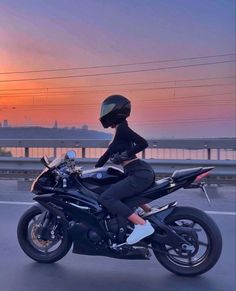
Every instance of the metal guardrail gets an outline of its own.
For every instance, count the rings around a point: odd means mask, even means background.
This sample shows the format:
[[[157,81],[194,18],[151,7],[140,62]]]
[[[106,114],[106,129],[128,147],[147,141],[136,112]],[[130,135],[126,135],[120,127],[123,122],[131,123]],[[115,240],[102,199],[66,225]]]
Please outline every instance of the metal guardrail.
[[[89,139],[0,139],[0,147],[50,147],[55,148],[66,147],[70,148],[74,147],[87,148],[106,148],[111,140]],[[198,149],[209,148],[220,149],[224,148],[231,149],[236,149],[236,138],[203,138],[181,139],[174,139],[149,139],[148,142],[150,148],[177,148]]]
[[[94,140],[88,139],[84,140],[76,139],[12,139],[0,139],[0,148],[19,148],[23,149],[23,156],[28,157],[30,156],[30,149],[43,148],[51,149],[54,157],[57,155],[57,150],[63,148],[72,148],[81,149],[81,158],[85,158],[88,157],[87,149],[107,148],[110,141],[108,140]],[[180,149],[193,151],[196,150],[202,150],[206,151],[206,159],[211,160],[212,156],[212,150],[216,151],[217,160],[221,160],[221,150],[236,151],[236,138],[211,138],[205,139],[203,138],[199,139],[195,138],[193,139],[154,139],[148,140],[149,148],[142,152],[142,158],[146,158],[146,153],[153,149],[159,150],[160,149]],[[154,158],[158,158],[156,155]]]
[[[155,171],[157,176],[160,177],[171,175],[177,169],[197,167],[208,166],[213,166],[215,167],[210,176],[212,180],[216,181],[236,182],[236,169],[235,165],[236,153],[236,138],[211,138],[207,139],[154,139],[148,140],[149,148],[141,153],[143,159],[148,157],[147,162],[151,164]],[[74,149],[79,150],[79,156],[82,159],[78,159],[82,166],[89,168],[93,167],[97,159],[90,153],[90,149],[103,149],[108,147],[109,140],[90,140],[68,139],[64,140],[60,139],[0,139],[0,148],[4,148],[12,150],[14,148],[22,150],[24,158],[10,157],[0,157],[0,178],[11,179],[34,179],[43,168],[39,161],[39,158],[29,158],[33,149],[50,149],[51,156],[58,156],[59,150]],[[203,158],[197,159],[191,159],[191,155],[187,158],[177,154],[163,155],[160,160],[160,155],[158,151],[162,149],[167,152],[172,151],[193,151],[201,150],[205,153]],[[227,155],[221,157],[223,151],[232,153],[231,160],[227,160]],[[150,156],[150,151],[155,153]],[[37,157],[43,155],[38,153]]]
[[[175,170],[187,168],[200,167],[205,167],[212,166],[216,168],[210,172],[209,181],[216,183],[236,183],[236,166],[235,161],[224,161],[192,160],[156,160],[148,159],[147,162],[151,164],[155,172],[157,177],[170,176]],[[16,158],[2,157],[0,160],[0,178],[7,179],[33,179],[43,170],[43,166],[38,158]],[[97,160],[98,159],[77,159],[80,164],[85,168],[93,168]],[[108,166],[113,164],[107,163]]]

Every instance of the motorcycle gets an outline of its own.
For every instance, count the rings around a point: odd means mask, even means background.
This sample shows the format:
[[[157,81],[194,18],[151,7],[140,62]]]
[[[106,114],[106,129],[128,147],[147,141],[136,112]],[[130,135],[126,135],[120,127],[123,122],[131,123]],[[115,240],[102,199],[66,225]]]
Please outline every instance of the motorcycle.
[[[73,253],[84,255],[99,256],[104,256],[121,259],[149,260],[153,253],[159,263],[174,274],[185,276],[193,276],[203,274],[212,268],[217,262],[220,256],[222,248],[222,237],[219,229],[213,220],[204,212],[195,208],[178,206],[176,201],[157,208],[147,213],[141,212],[139,206],[169,194],[181,188],[188,189],[201,188],[209,200],[205,185],[200,179],[211,171],[214,167],[200,167],[174,171],[173,175],[156,181],[147,189],[138,195],[124,199],[125,203],[131,207],[144,218],[149,220],[155,230],[153,234],[145,238],[134,245],[127,245],[126,240],[134,226],[130,221],[112,214],[98,202],[99,195],[111,185],[125,178],[124,172],[118,168],[110,166],[83,171],[76,160],[75,151],[68,151],[65,155],[50,162],[45,155],[41,160],[45,167],[44,171],[35,179],[30,190],[36,195],[33,199],[36,203],[24,213],[20,219],[17,229],[18,241],[24,253],[34,260],[41,263],[53,263],[63,258],[68,253],[73,243]]]

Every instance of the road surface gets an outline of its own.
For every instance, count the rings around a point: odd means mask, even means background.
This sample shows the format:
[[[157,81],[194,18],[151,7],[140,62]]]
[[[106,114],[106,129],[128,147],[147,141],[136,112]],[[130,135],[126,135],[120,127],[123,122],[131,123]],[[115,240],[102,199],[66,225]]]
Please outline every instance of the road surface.
[[[172,201],[176,200],[182,205],[187,205],[197,207],[208,212],[218,225],[222,233],[223,239],[223,251],[220,259],[215,267],[206,274],[192,278],[186,278],[177,276],[164,269],[152,255],[151,261],[133,261],[123,260],[101,257],[94,257],[78,255],[70,253],[60,261],[54,264],[49,265],[45,265],[34,262],[23,253],[18,244],[16,236],[16,229],[18,221],[23,212],[30,206],[23,203],[27,203],[32,202],[32,196],[30,192],[16,191],[16,181],[0,181],[0,228],[1,232],[0,247],[0,291],[62,291],[66,290],[71,291],[145,291],[194,291],[235,291],[236,258],[235,246],[236,232],[236,194],[235,187],[231,186],[210,189],[210,196],[212,200],[211,208],[204,197],[199,190],[181,190],[157,201],[160,205]]]

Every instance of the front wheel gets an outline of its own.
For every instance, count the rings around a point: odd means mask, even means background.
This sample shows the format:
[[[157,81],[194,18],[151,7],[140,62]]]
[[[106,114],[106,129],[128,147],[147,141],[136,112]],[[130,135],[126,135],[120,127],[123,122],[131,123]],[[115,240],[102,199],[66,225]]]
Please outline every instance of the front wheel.
[[[165,223],[170,226],[190,227],[197,231],[192,233],[182,232],[180,235],[189,242],[191,246],[186,245],[186,249],[175,249],[171,246],[167,245],[158,245],[153,242],[154,253],[158,261],[168,270],[176,274],[184,276],[194,276],[202,274],[211,269],[217,262],[220,256],[222,249],[222,237],[219,229],[213,220],[203,211],[189,207],[176,207],[174,211],[165,219]]]
[[[40,238],[39,231],[41,224],[41,218],[44,211],[40,208],[36,206],[32,206],[31,208],[26,211],[20,219],[17,229],[17,233],[18,241],[22,249],[29,257],[38,262],[43,263],[52,263],[57,261],[64,257],[70,249],[72,243],[70,239],[66,228],[60,223],[54,219],[49,222],[47,231],[51,234],[51,238],[46,240]]]

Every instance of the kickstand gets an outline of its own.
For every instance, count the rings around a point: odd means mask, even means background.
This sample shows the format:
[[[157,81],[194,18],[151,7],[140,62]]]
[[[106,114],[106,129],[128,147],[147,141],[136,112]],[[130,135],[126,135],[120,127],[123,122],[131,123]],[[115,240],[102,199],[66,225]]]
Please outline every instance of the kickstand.
[[[206,190],[206,186],[205,188],[206,184],[205,183],[201,183],[200,186],[200,187],[205,195],[207,199],[209,205],[211,206],[211,202]]]

